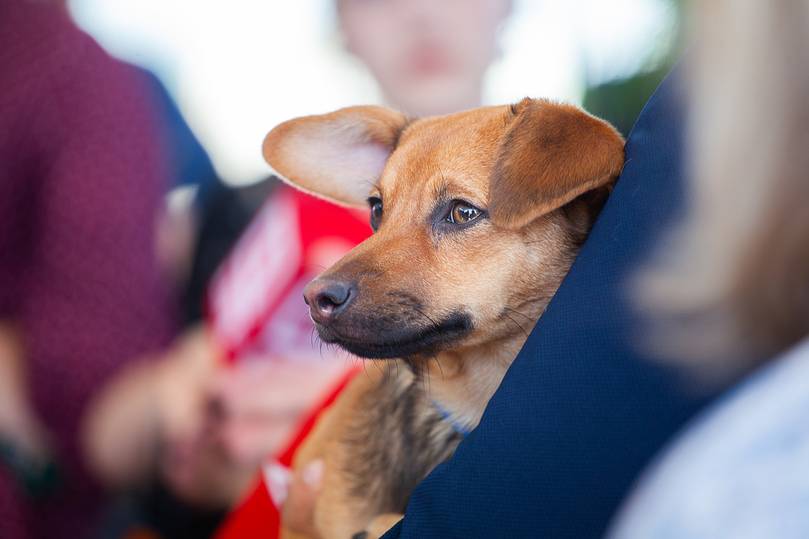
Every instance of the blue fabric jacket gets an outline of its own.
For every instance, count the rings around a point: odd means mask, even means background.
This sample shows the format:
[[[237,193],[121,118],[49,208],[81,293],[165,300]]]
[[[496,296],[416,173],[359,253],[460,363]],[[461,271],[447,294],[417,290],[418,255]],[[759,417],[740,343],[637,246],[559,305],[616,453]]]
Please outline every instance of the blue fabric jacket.
[[[436,468],[413,493],[404,519],[386,534],[385,538],[480,538],[517,537],[578,539],[603,536],[611,517],[644,467],[667,440],[711,398],[693,393],[683,379],[646,357],[637,345],[642,318],[633,308],[627,290],[633,275],[648,259],[661,233],[678,213],[683,197],[682,112],[676,78],[671,75],[649,100],[627,140],[625,169],[574,265],[489,404],[480,424],[462,443],[452,459]]]

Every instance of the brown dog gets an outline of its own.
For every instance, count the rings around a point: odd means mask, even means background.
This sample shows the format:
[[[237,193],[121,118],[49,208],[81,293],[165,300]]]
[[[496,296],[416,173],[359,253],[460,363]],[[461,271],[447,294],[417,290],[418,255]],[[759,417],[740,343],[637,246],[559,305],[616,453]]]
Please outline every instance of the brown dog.
[[[299,188],[341,204],[370,207],[373,235],[306,287],[305,298],[321,339],[363,358],[386,360],[388,368],[370,369],[357,377],[322,419],[299,452],[296,467],[322,457],[326,466],[323,487],[315,508],[315,527],[323,538],[348,539],[360,531],[376,537],[401,517],[412,489],[439,463],[450,457],[466,431],[476,426],[488,401],[572,263],[623,164],[623,139],[610,125],[572,106],[527,98],[516,105],[483,108],[446,116],[411,121],[397,112],[379,107],[356,107],[290,121],[271,130],[264,143],[264,156],[279,175]]]

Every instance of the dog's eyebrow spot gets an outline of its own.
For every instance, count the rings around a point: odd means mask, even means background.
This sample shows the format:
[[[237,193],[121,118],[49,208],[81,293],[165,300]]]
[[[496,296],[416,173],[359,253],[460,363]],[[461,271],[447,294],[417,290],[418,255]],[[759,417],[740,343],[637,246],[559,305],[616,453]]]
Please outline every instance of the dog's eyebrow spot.
[[[445,201],[448,196],[448,182],[443,174],[440,175],[441,180],[433,186],[433,199],[435,203],[440,204]]]
[[[434,183],[432,187],[432,199],[435,205],[437,206],[455,199],[462,199],[476,206],[483,207],[486,202],[480,199],[482,194],[471,188],[462,181],[459,180],[455,181],[450,180],[444,173],[439,173],[439,180]]]

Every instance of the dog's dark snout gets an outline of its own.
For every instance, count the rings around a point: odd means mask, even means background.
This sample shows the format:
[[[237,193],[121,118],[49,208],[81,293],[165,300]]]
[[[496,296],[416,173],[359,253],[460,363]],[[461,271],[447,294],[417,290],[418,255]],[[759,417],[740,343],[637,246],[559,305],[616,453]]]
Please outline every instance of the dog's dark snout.
[[[304,290],[304,300],[309,307],[312,318],[319,323],[327,322],[337,316],[340,312],[344,311],[356,295],[353,287],[350,283],[333,280],[323,280],[319,279],[309,283]]]

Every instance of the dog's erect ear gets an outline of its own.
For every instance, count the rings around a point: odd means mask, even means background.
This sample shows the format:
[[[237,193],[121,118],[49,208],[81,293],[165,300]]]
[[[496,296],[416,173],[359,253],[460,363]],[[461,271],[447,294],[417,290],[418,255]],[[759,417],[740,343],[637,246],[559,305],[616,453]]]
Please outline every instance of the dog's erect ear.
[[[624,155],[624,141],[618,132],[609,124],[590,115],[574,106],[527,98],[511,108],[514,117],[504,136],[490,181],[489,214],[494,224],[513,229],[521,228],[543,215],[568,203],[587,192],[612,182],[622,170]]]
[[[386,108],[375,106],[360,106],[342,109],[328,114],[303,117],[284,122],[273,129],[264,140],[263,153],[266,160],[277,174],[286,181],[303,190],[338,203],[353,206],[364,206],[373,186],[379,178],[386,162],[396,145],[399,135],[407,122],[405,115]]]

